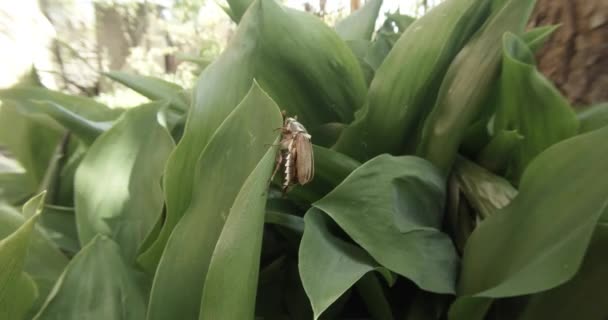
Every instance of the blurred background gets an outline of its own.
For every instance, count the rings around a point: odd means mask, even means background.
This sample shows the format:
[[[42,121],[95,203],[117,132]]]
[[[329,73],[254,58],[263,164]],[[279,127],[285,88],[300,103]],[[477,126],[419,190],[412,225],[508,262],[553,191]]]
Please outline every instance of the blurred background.
[[[222,51],[236,27],[222,8],[227,5],[221,0],[32,0],[4,1],[0,2],[0,88],[11,86],[25,73],[30,71],[32,66],[46,88],[92,97],[111,106],[130,106],[147,100],[143,97],[102,76],[103,71],[118,70],[159,77],[186,87],[191,87],[198,73]],[[584,106],[608,99],[608,61],[605,54],[608,50],[608,0],[539,0],[530,25],[561,24],[560,28],[539,55],[539,67],[576,106]],[[330,25],[364,4],[365,0],[281,0],[288,6],[314,13]],[[385,0],[377,24],[381,25],[386,14],[398,12],[415,17],[422,15],[443,0]]]
[[[92,97],[112,106],[127,106],[144,102],[145,98],[104,78],[101,73],[112,70],[119,70],[160,77],[190,88],[199,71],[222,51],[237,26],[223,10],[224,2],[213,0],[23,0],[18,1],[0,1],[0,46],[4,48],[0,54],[0,64],[3,71],[0,75],[0,87],[7,87],[15,83],[33,65],[44,86],[49,88]],[[313,13],[331,24],[364,4],[364,1],[336,0],[324,1],[284,0],[285,5]],[[418,17],[441,0],[385,0],[382,12],[399,12]]]

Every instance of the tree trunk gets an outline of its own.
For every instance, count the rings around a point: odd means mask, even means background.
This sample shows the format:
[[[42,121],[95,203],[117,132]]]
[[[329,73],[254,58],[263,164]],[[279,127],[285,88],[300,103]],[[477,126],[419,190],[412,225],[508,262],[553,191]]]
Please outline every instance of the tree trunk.
[[[574,106],[584,106],[608,100],[608,1],[604,0],[539,0],[530,22],[530,27],[551,24],[561,24],[561,26],[554,34],[537,56],[540,70],[557,85]]]

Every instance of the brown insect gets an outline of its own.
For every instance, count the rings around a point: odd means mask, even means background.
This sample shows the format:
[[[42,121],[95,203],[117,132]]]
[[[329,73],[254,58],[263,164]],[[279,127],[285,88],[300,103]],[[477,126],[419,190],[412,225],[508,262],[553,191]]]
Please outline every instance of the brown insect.
[[[282,165],[284,166],[284,178],[282,186],[282,191],[287,192],[291,186],[297,184],[304,185],[313,179],[314,173],[314,160],[311,140],[311,136],[303,125],[297,121],[297,117],[284,117],[284,123],[281,129],[282,135],[280,143],[280,150],[277,157],[277,161],[275,169],[272,175],[273,178]]]

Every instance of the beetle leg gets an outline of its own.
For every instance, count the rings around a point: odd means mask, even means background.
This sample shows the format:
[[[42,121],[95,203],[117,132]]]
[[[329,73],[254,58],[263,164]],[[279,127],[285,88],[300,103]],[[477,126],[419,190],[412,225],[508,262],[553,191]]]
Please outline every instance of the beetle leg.
[[[270,181],[271,183],[274,178],[276,174],[280,168],[283,161],[283,158],[282,153],[280,150],[277,155],[275,168],[271,176]]]

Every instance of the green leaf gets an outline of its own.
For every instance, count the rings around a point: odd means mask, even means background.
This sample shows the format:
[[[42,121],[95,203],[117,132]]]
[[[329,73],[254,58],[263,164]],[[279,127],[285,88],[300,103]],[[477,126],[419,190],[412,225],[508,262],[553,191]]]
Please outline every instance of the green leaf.
[[[551,83],[535,68],[533,55],[524,42],[511,33],[507,33],[503,38],[503,49],[504,47],[502,70],[500,81],[500,102],[494,122],[494,131],[507,130],[515,130],[524,137],[511,157],[509,174],[516,182],[527,164],[538,154],[551,145],[576,134],[578,129],[578,121],[574,112],[567,101]]]
[[[8,89],[0,90],[0,100],[10,100],[21,104],[26,105],[34,101],[45,101],[52,102],[86,119],[93,121],[110,121],[119,116],[122,110],[118,109],[110,109],[106,106],[88,97],[69,95],[39,87],[20,86]]]
[[[398,11],[393,13],[386,13],[386,19],[382,26],[376,33],[375,37],[368,50],[364,59],[367,64],[371,66],[374,71],[378,69],[399,38],[403,33],[416,19],[410,16],[401,14]]]
[[[152,262],[157,261],[171,232],[190,204],[194,185],[193,174],[198,159],[217,129],[248,92],[255,77],[261,87],[281,106],[291,115],[297,115],[300,122],[311,130],[326,123],[347,122],[352,120],[355,109],[362,105],[366,90],[365,81],[355,58],[349,49],[330,28],[317,18],[305,13],[282,7],[273,0],[259,0],[253,3],[241,22],[236,33],[223,54],[204,70],[195,89],[193,102],[183,136],[168,163],[165,174],[167,217],[158,239],[153,245],[148,257]],[[294,34],[307,34],[294,43],[293,38]]]
[[[436,214],[443,211],[444,202],[436,199],[444,199],[444,190],[436,185],[427,183],[423,177],[414,175],[395,178],[392,182],[393,184],[393,199],[394,203],[393,218],[396,227],[402,232],[409,232],[413,227],[430,228],[440,229],[442,219],[442,215]]]
[[[66,129],[73,133],[84,142],[89,145],[93,143],[98,136],[109,129],[111,127],[112,123],[108,121],[94,121],[88,120],[81,116],[51,101],[29,101],[28,103],[18,104],[18,109],[23,113],[27,115],[47,115],[60,124]]]
[[[278,132],[274,129],[281,126],[282,120],[278,106],[255,82],[249,93],[217,130],[196,163],[195,169],[190,174],[194,182],[192,201],[180,221],[172,232],[159,264],[154,281],[148,313],[148,320],[165,319],[194,319],[198,317],[202,292],[214,249],[236,197],[248,177],[267,152],[268,146],[277,138]],[[184,192],[180,184],[165,186],[176,189],[173,191]],[[200,232],[203,225],[205,232]]]
[[[441,80],[451,61],[486,16],[488,5],[488,1],[468,0],[446,1],[434,8],[427,14],[414,22],[407,28],[378,69],[370,86],[366,105],[357,115],[355,122],[345,129],[337,143],[336,149],[358,160],[363,161],[382,153],[397,153],[403,151],[408,140],[414,139],[420,123],[430,111],[428,99],[433,99]]]
[[[36,221],[39,215],[41,206],[44,200],[44,192],[26,203],[23,210],[24,215],[30,216],[19,228],[0,241],[0,319],[23,319],[28,311],[33,306],[38,295],[38,291],[34,282],[31,277],[24,272],[27,253],[31,242],[32,235]]]
[[[602,103],[592,106],[577,114],[580,123],[579,130],[580,134],[589,132],[603,127],[608,125],[608,103]]]
[[[455,163],[453,173],[459,183],[460,189],[464,194],[468,201],[483,220],[510,203],[513,198],[517,195],[517,190],[504,178],[495,175],[474,163],[463,158],[459,158]]]
[[[229,5],[225,5],[221,3],[217,3],[220,8],[228,15],[233,22],[238,23],[240,19],[240,17],[236,17]]]
[[[75,202],[76,218],[80,242],[83,246],[98,234],[103,234],[115,240],[121,247],[127,261],[135,259],[138,249],[159,218],[163,207],[163,196],[160,183],[166,161],[174,145],[172,139],[166,130],[158,121],[158,112],[163,103],[151,103],[127,111],[110,130],[99,137],[91,147],[78,167],[75,178]]]
[[[444,181],[437,170],[427,161],[414,157],[394,157],[387,155],[381,155],[365,163],[350,174],[345,180],[326,196],[312,205],[327,213],[346,233],[384,267],[409,279],[424,290],[442,293],[453,293],[456,269],[458,260],[451,241],[448,236],[437,230],[436,222],[442,220],[444,197]],[[412,182],[401,186],[399,191],[394,190],[395,179],[405,179]],[[406,196],[406,192],[414,192],[419,198],[412,197],[399,199]],[[398,215],[400,220],[398,226],[396,219]],[[427,206],[433,203],[437,205]]]
[[[489,19],[483,27],[461,51],[452,63],[446,74],[440,89],[435,106],[424,124],[423,136],[418,149],[418,154],[435,164],[442,172],[447,173],[455,159],[459,147],[464,137],[467,128],[480,114],[484,105],[484,100],[491,89],[493,81],[498,74],[502,49],[501,40],[504,33],[512,31],[518,34],[522,32],[534,5],[535,0],[510,0]]]
[[[0,145],[9,150],[11,156],[17,160],[25,172],[17,175],[13,174],[2,177],[8,183],[19,183],[19,189],[12,191],[16,186],[7,185],[8,192],[16,192],[15,201],[26,199],[37,191],[39,186],[43,180],[48,166],[54,154],[56,145],[58,144],[62,134],[62,129],[58,126],[48,125],[50,126],[42,125],[37,121],[26,116],[19,112],[15,107],[15,103],[4,101],[0,109]]]
[[[313,181],[304,186],[295,186],[290,192],[290,198],[296,200],[307,202],[313,202],[323,197],[326,193],[330,191],[352,172],[356,168],[361,164],[357,161],[343,154],[336,151],[315,145],[313,145],[315,176]],[[282,177],[282,174],[277,175]]]
[[[26,85],[0,90],[0,98],[3,102],[0,112],[0,145],[4,145],[26,170],[24,182],[29,195],[37,192],[45,176],[47,168],[52,160],[56,147],[65,131],[60,124],[47,115],[39,111],[52,111],[59,117],[72,122],[85,119],[91,122],[101,122],[114,120],[121,111],[117,109],[113,110],[89,98],[68,95],[38,87],[32,87]],[[50,110],[46,105],[50,102],[62,108]],[[47,102],[41,107],[41,100]]]
[[[527,304],[525,310],[518,320],[549,319],[563,320],[572,319],[602,320],[608,318],[608,311],[606,307],[608,303],[608,296],[604,292],[608,284],[606,273],[608,269],[608,257],[605,253],[608,246],[608,224],[599,224],[595,231],[581,267],[577,274],[568,282],[556,288],[532,296]]]
[[[464,254],[459,287],[462,296],[452,308],[457,310],[461,305],[474,304],[476,299],[507,297],[529,294],[551,289],[571,279],[578,271],[598,220],[608,205],[608,163],[604,160],[608,155],[608,148],[596,148],[608,139],[608,127],[563,141],[549,148],[532,161],[524,173],[518,194],[510,204],[489,217],[474,231],[467,243]]]
[[[47,237],[42,229],[38,227],[32,231],[31,238],[28,248],[23,269],[34,281],[37,288],[38,298],[35,302],[32,310],[37,310],[42,304],[50,292],[54,284],[67,264],[68,260]],[[26,221],[23,215],[13,208],[0,203],[0,238],[6,238],[21,227]],[[27,216],[35,213],[32,206],[33,203],[29,203]],[[31,201],[42,201],[38,198]],[[43,213],[40,218],[46,219]]]
[[[379,11],[383,1],[381,0],[370,0],[365,3],[365,5],[344,19],[335,24],[336,31],[341,38],[345,40],[371,40],[375,27],[375,23],[377,19]]]
[[[24,202],[34,190],[34,186],[29,184],[32,182],[25,172],[6,172],[0,171],[0,198],[4,202],[15,205]],[[0,154],[0,159],[4,158]],[[1,118],[1,111],[0,116]]]
[[[303,286],[311,302],[315,319],[319,319],[321,314],[351,287],[365,275],[372,271],[380,271],[389,282],[393,282],[391,273],[376,262],[364,250],[333,235],[330,230],[330,226],[323,213],[318,209],[312,208],[306,213],[304,220],[306,225],[299,249],[299,271]]]
[[[56,155],[58,164],[57,165],[58,175],[53,177],[54,180],[50,181],[50,186],[54,196],[53,201],[46,201],[51,204],[66,207],[74,207],[74,178],[79,165],[88,150],[89,146],[79,142],[78,139],[73,139],[63,136],[67,140],[67,147],[59,146]],[[66,151],[62,155],[61,151]]]
[[[512,155],[517,149],[524,139],[524,137],[516,130],[505,131],[501,130],[495,134],[483,149],[482,148],[477,157],[477,162],[484,167],[493,172],[504,173],[509,165],[509,161]]]
[[[359,162],[341,153],[315,145],[313,145],[314,160],[315,166],[315,178],[321,179],[330,184],[331,188],[333,188],[341,182],[354,170],[361,165]]]
[[[366,60],[366,56],[370,50],[372,43],[368,40],[347,40],[346,43],[353,53],[357,59],[360,68],[364,76],[366,84],[369,85],[373,79],[375,70]],[[336,136],[334,140],[330,145],[334,144],[338,137]]]
[[[490,308],[492,304],[493,300],[489,298],[460,298],[455,301],[452,305],[449,310],[448,315],[449,320],[484,320],[486,314]]]
[[[260,34],[247,42],[255,41],[258,57],[254,60],[255,76],[261,86],[278,104],[286,109],[290,115],[297,115],[299,121],[311,129],[323,124],[332,122],[349,123],[354,119],[354,113],[363,105],[367,89],[364,77],[352,52],[333,30],[316,17],[310,14],[280,6],[273,0],[259,0],[252,5],[242,23],[244,25],[246,17],[250,26],[240,26],[244,31],[251,27],[257,27]],[[304,35],[297,42],[293,42],[293,35]]]
[[[268,190],[268,183],[275,164],[276,154],[278,150],[277,146],[272,146],[266,153],[246,180],[235,199],[213,252],[206,277],[200,309],[199,319],[223,319],[230,320],[253,319],[255,314],[255,304],[264,224],[266,197]],[[226,278],[227,273],[232,276]]]
[[[266,213],[265,219],[265,223],[270,224],[278,225],[286,228],[293,231],[298,234],[302,235],[304,231],[304,222],[301,217],[289,214],[273,211],[269,208]]]
[[[561,26],[559,25],[548,25],[546,26],[540,26],[525,32],[522,36],[522,40],[527,44],[529,48],[532,52],[536,52],[543,47],[546,42],[554,32],[556,30]]]
[[[250,5],[255,1],[253,0],[227,0],[229,6],[228,10],[225,10],[226,12],[231,18],[234,22],[239,23],[241,19],[247,10]]]
[[[58,248],[73,255],[80,250],[80,245],[78,238],[76,223],[75,212],[73,207],[65,207],[50,205],[45,205],[39,222],[48,238],[54,242]]]
[[[104,75],[130,88],[151,100],[165,100],[169,102],[169,104],[179,110],[185,111],[189,109],[189,104],[184,95],[184,89],[177,84],[155,77],[132,74],[124,72],[114,71],[104,73]]]
[[[55,285],[53,291],[34,319],[39,320],[113,319],[120,320],[145,319],[145,299],[135,280],[134,272],[130,269],[121,256],[121,250],[115,242],[102,235],[98,235],[89,242],[71,261]]]

